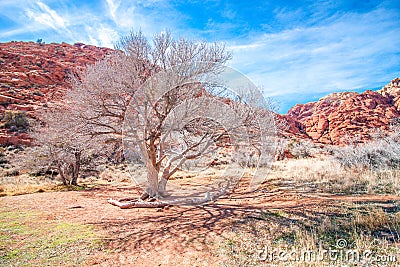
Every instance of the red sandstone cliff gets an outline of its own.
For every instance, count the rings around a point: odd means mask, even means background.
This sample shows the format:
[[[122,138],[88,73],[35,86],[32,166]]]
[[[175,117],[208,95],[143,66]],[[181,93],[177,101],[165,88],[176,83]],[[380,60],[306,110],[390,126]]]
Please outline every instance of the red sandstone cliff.
[[[305,104],[299,104],[290,109],[285,117],[291,120],[295,120],[299,122],[300,126],[309,137],[314,141],[328,144],[338,144],[345,143],[348,137],[357,138],[361,141],[365,141],[370,139],[370,134],[377,129],[388,130],[393,119],[400,116],[400,79],[396,78],[380,90],[375,92],[369,90],[363,93],[346,92],[342,93],[334,93],[322,98],[318,101]]]
[[[103,48],[81,44],[70,45],[65,43],[59,44],[42,44],[31,42],[11,42],[7,43],[0,43],[0,117],[4,119],[6,111],[23,111],[30,117],[34,117],[37,109],[49,102],[58,101],[69,86],[66,80],[71,72],[84,69],[87,64],[91,64],[108,54],[112,53],[113,49]],[[400,79],[396,78],[380,90],[375,92],[369,91],[360,94],[348,92],[331,94],[316,102],[295,105],[286,115],[276,115],[278,122],[284,122],[287,126],[283,135],[311,139],[316,142],[331,144],[340,144],[346,142],[348,137],[357,137],[362,141],[369,140],[371,132],[378,128],[387,131],[393,118],[400,117]],[[26,133],[6,128],[2,120],[3,126],[0,130],[0,144],[29,144],[29,137]]]
[[[112,49],[104,48],[81,44],[70,45],[65,43],[59,44],[42,44],[31,42],[11,42],[7,43],[0,43],[0,115],[3,119],[6,110],[17,111],[23,111],[30,117],[34,117],[36,110],[47,102],[56,101],[60,98],[68,87],[67,79],[70,73],[83,69],[87,64],[91,64],[113,51]],[[3,126],[0,130],[0,144],[28,144],[30,141],[27,134],[19,131],[11,131]]]

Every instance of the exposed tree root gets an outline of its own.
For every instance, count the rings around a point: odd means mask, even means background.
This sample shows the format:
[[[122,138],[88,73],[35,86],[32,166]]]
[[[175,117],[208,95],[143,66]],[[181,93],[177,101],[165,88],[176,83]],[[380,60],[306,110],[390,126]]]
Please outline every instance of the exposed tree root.
[[[150,197],[148,193],[147,192],[143,192],[139,198],[139,199],[144,201],[145,200]]]
[[[119,202],[123,202],[136,201],[139,199],[135,198],[129,197],[131,198],[125,198],[119,199]]]
[[[118,207],[122,209],[133,208],[162,208],[166,206],[171,205],[169,203],[157,201],[153,202],[137,201],[130,201],[124,202],[127,200],[133,200],[131,199],[123,199],[119,200],[109,199],[108,202],[109,203]]]
[[[162,208],[167,206],[176,205],[201,205],[209,202],[214,201],[214,200],[207,198],[201,198],[186,200],[179,199],[167,201],[160,201],[154,198],[150,198],[146,201],[142,201],[141,199],[137,200],[139,199],[124,198],[119,200],[109,199],[108,202],[109,203],[116,206],[122,208],[120,209],[135,208]]]
[[[206,192],[204,197],[197,197],[199,198],[194,197],[190,199],[177,199],[165,201],[161,201],[156,198],[150,196],[146,193],[142,194],[139,199],[135,198],[123,198],[119,200],[109,199],[108,202],[109,203],[122,209],[133,208],[163,208],[167,206],[178,205],[202,205],[208,203],[213,202],[220,196],[226,192],[222,190],[219,192],[215,193],[212,195],[208,192]],[[143,198],[147,200],[143,202]]]

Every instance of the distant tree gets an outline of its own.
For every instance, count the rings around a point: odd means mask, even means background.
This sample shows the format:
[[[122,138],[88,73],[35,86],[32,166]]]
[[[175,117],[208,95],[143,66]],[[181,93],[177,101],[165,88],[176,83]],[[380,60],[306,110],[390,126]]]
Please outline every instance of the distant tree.
[[[34,145],[20,153],[18,159],[14,160],[14,164],[26,169],[31,172],[45,172],[51,170],[55,170],[59,175],[61,180],[64,185],[78,185],[78,178],[83,166],[85,167],[95,162],[105,162],[107,158],[107,145],[99,138],[94,138],[86,134],[86,130],[80,126],[71,116],[70,111],[67,106],[62,106],[48,108],[39,112],[39,116],[40,122],[32,130],[31,134],[34,139]]]
[[[41,45],[46,43],[44,42],[42,42],[44,41],[40,38],[41,39],[37,39],[36,43],[37,43]]]

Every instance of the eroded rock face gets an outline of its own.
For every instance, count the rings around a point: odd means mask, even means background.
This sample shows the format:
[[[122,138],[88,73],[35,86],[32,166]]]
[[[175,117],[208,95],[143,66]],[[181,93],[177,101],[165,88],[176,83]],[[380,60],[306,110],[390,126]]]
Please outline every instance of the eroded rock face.
[[[395,78],[388,84],[378,91],[380,94],[393,100],[393,104],[397,111],[400,111],[400,89],[399,91],[400,85],[400,78]]]
[[[306,132],[303,124],[301,123],[296,119],[290,116],[284,115],[276,114],[275,118],[275,122],[277,125],[277,133],[279,137],[283,137],[287,138],[296,137],[302,139],[309,139],[309,137]]]
[[[81,44],[70,45],[65,43],[59,44],[42,44],[31,42],[10,42],[8,43],[0,43],[0,115],[2,118],[6,110],[23,111],[30,117],[34,119],[36,110],[47,103],[59,100],[69,87],[67,80],[70,74],[84,69],[86,65],[91,64],[114,51],[108,48],[101,48],[93,46]],[[0,144],[26,145],[30,143],[30,139],[27,134],[19,132],[13,132],[5,128],[0,128]]]
[[[298,121],[305,132],[311,139],[317,142],[328,144],[342,144],[348,142],[349,138],[355,138],[362,142],[369,140],[373,131],[380,129],[384,131],[388,130],[393,119],[400,116],[400,79],[396,78],[380,90],[375,92],[369,90],[363,93],[346,92],[342,93],[334,93],[322,98],[316,102],[296,105],[287,112],[287,117]]]
[[[49,102],[58,102],[69,87],[67,79],[71,73],[82,70],[88,65],[105,56],[112,53],[112,49],[96,47],[79,43],[71,45],[65,43],[59,44],[40,44],[32,42],[11,42],[7,43],[0,43],[0,118],[8,110],[25,112],[31,118],[35,118],[36,111],[41,107]],[[391,122],[395,118],[400,116],[400,79],[396,78],[377,92],[367,91],[361,94],[350,92],[330,94],[316,102],[295,105],[286,115],[276,115],[277,122],[287,124],[281,132],[282,136],[307,139],[326,144],[345,144],[349,137],[358,137],[360,141],[368,140],[372,131],[376,129],[388,130]],[[13,131],[4,127],[0,131],[0,144],[28,145],[31,141],[27,134],[20,131]]]

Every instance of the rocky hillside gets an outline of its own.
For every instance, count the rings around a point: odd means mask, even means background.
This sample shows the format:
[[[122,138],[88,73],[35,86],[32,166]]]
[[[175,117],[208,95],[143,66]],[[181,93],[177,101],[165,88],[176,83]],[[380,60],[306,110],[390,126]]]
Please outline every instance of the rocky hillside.
[[[322,98],[318,101],[305,104],[298,104],[291,108],[285,116],[290,122],[294,120],[300,123],[296,127],[314,141],[327,144],[345,144],[349,137],[363,141],[370,140],[370,134],[377,129],[387,131],[394,118],[400,117],[400,79],[396,78],[380,90],[375,92],[369,90],[362,93],[348,92],[338,93],[334,93]]]
[[[0,138],[0,144],[29,144],[30,140],[26,132],[26,122],[30,117],[34,117],[36,110],[47,103],[59,99],[68,87],[66,79],[71,73],[84,68],[88,64],[94,63],[97,60],[112,52],[112,50],[107,48],[100,48],[93,46],[81,44],[70,45],[65,43],[59,44],[43,44],[31,42],[10,42],[8,43],[0,43],[0,115],[1,119]]]
[[[81,44],[70,45],[65,43],[59,44],[43,44],[31,42],[0,43],[0,144],[30,144],[30,139],[26,132],[29,119],[35,117],[35,111],[42,106],[60,99],[69,86],[66,80],[70,73],[84,69],[86,65],[92,63],[108,54],[112,53],[113,49],[103,48]],[[311,139],[316,142],[328,144],[341,144],[345,142],[348,136],[357,137],[361,140],[368,140],[372,131],[377,128],[388,130],[391,121],[396,117],[400,117],[400,79],[396,78],[378,92],[368,91],[360,94],[347,92],[330,94],[316,102],[295,105],[286,115],[277,115],[278,121],[282,124],[286,124],[287,128],[283,134],[284,136]]]

